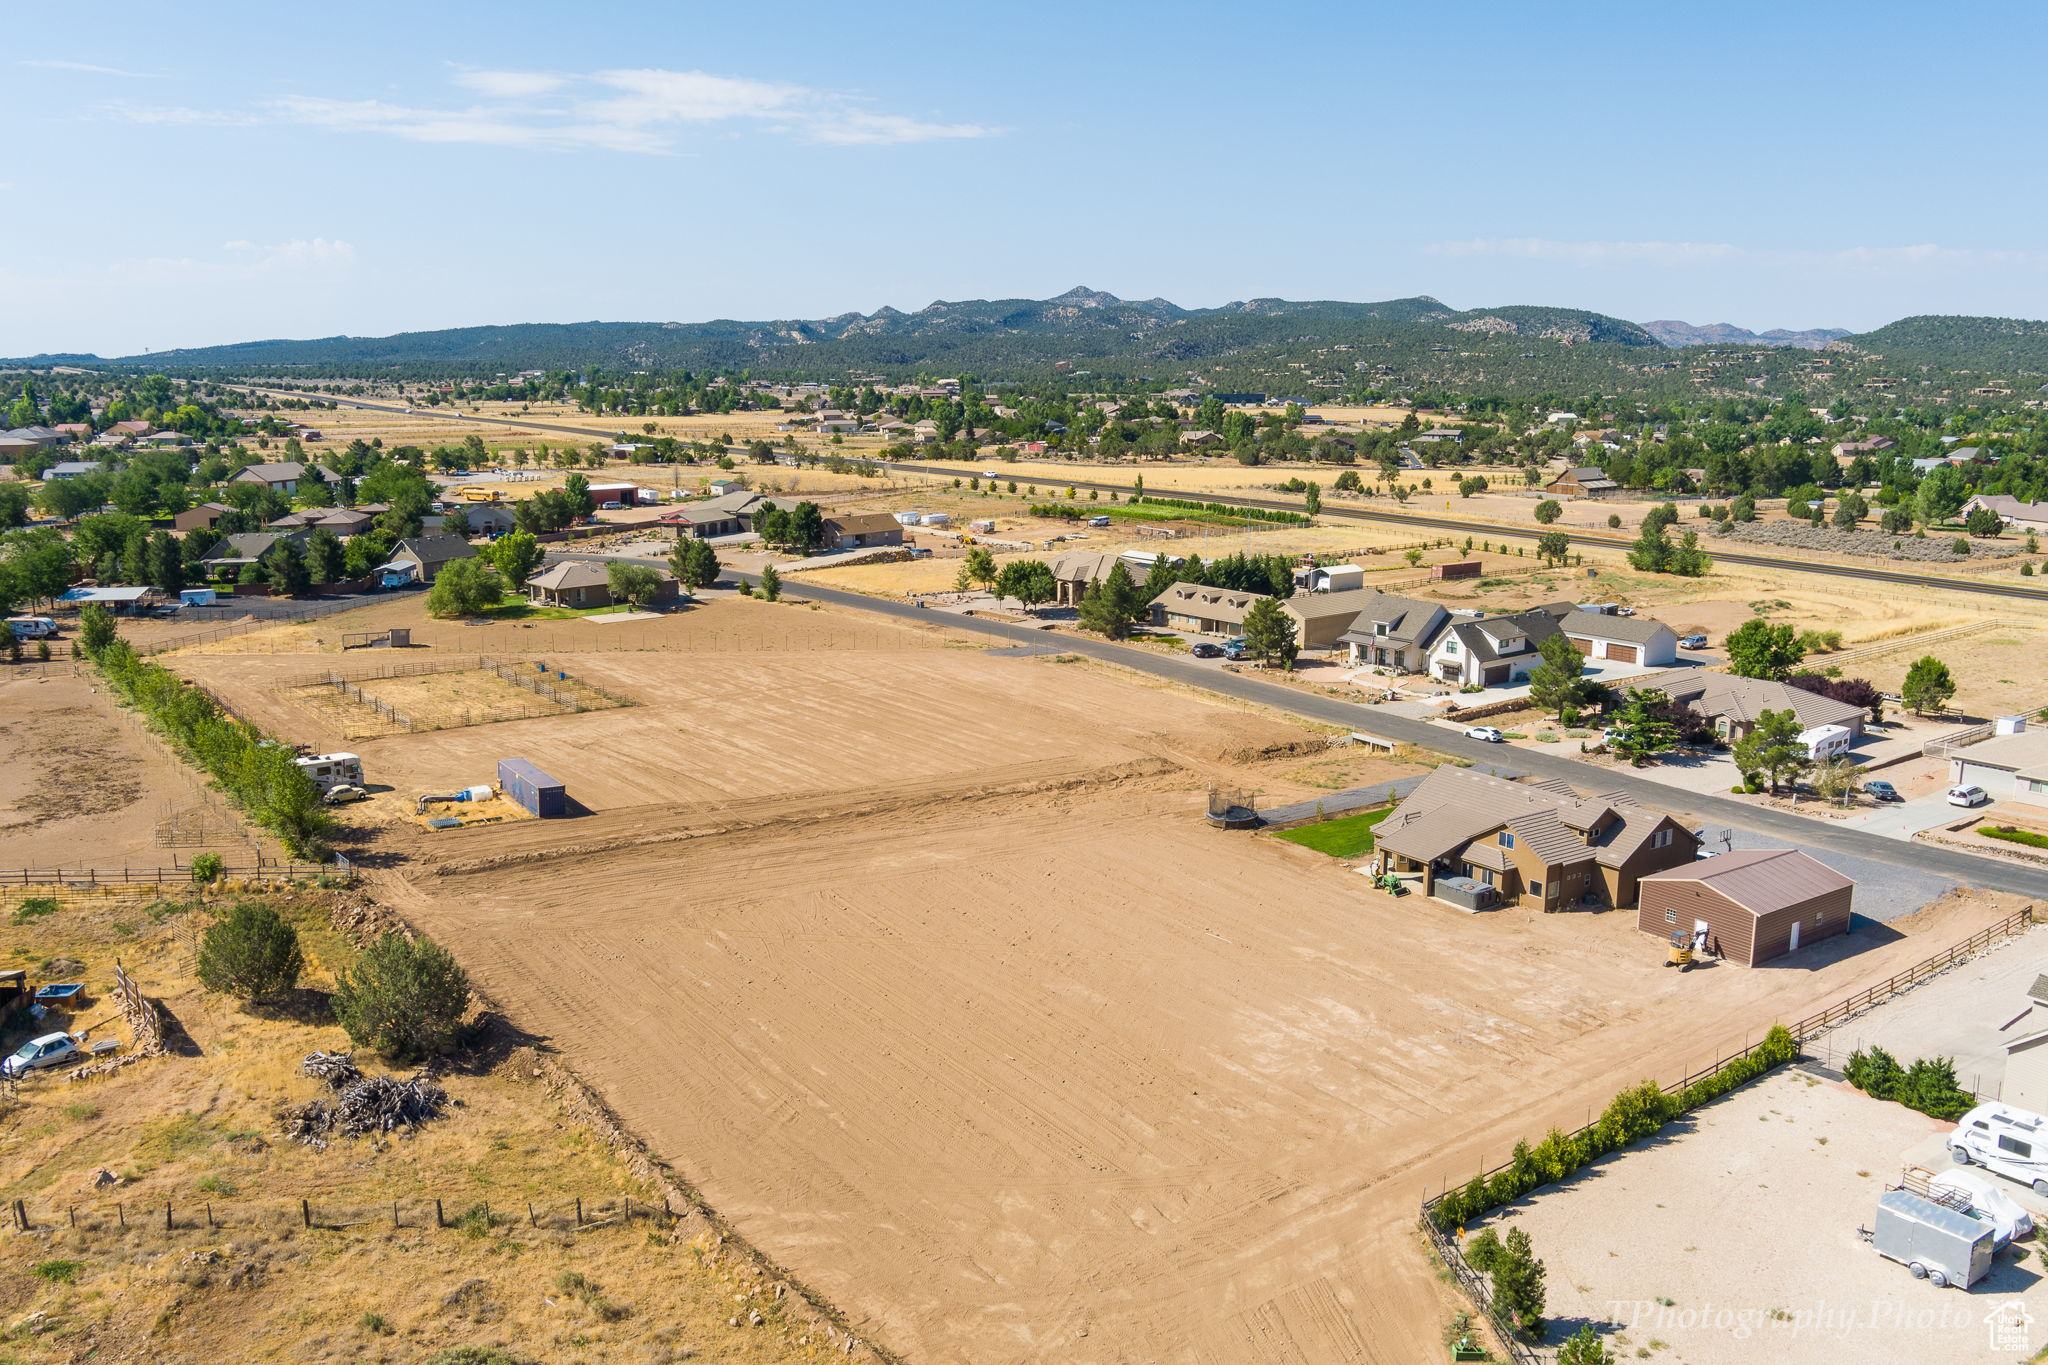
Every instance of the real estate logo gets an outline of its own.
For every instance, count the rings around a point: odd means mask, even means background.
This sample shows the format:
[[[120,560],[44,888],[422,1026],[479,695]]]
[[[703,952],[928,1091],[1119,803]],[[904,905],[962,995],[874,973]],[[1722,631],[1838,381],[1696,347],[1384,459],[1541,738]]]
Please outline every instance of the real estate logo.
[[[2030,1349],[2030,1326],[2033,1320],[2022,1301],[2012,1301],[1986,1314],[1983,1320],[1987,1326],[1989,1338],[1988,1348],[1993,1351],[2027,1353]]]

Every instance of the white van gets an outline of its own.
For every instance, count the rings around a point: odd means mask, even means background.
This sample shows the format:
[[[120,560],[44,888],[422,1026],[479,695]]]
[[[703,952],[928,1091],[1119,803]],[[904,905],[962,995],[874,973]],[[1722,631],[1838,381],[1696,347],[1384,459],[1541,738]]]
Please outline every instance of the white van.
[[[7,617],[5,623],[16,639],[37,639],[53,637],[58,633],[57,623],[51,618],[38,616]]]
[[[1993,1102],[1978,1106],[1965,1114],[1948,1140],[1951,1156],[1958,1165],[1979,1165],[1996,1174],[2031,1186],[2037,1193],[2048,1197],[2048,1118],[2014,1106]]]

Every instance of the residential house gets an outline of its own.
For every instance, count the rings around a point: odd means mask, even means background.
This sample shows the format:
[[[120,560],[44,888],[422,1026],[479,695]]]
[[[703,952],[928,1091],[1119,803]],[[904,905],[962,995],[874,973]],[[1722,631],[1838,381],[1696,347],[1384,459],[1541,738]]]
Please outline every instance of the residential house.
[[[25,442],[39,448],[53,448],[65,442],[65,436],[54,428],[37,425],[11,429],[0,432],[0,436],[12,441]]]
[[[324,507],[305,509],[291,513],[267,523],[270,528],[284,530],[303,528],[309,530],[326,529],[338,537],[345,538],[369,530],[376,520],[372,513],[356,508]]]
[[[1837,442],[1831,452],[1838,462],[1847,463],[1862,455],[1874,455],[1893,448],[1897,444],[1893,439],[1879,436],[1855,441]]]
[[[1179,582],[1168,587],[1151,605],[1153,622],[1171,629],[1200,634],[1235,636],[1240,634],[1245,613],[1257,602],[1269,599],[1268,595]]]
[[[571,560],[557,563],[528,579],[525,586],[531,601],[545,605],[575,609],[600,608],[616,604],[609,587],[609,567],[606,563],[583,560]],[[667,571],[656,569],[663,582],[662,590],[656,600],[671,599],[676,595],[676,581]]]
[[[64,461],[52,465],[43,473],[46,480],[62,481],[101,473],[104,469],[104,461]]]
[[[1676,633],[1666,624],[1649,618],[1612,616],[1599,612],[1582,611],[1571,603],[1554,603],[1538,609],[1554,616],[1564,634],[1589,659],[1667,668],[1677,663]]]
[[[1296,568],[1293,577],[1297,592],[1326,593],[1356,590],[1364,585],[1365,570],[1357,564],[1327,565],[1310,565]]]
[[[222,538],[200,561],[211,572],[218,572],[258,562],[278,544],[287,541],[302,545],[309,535],[303,527],[289,530],[236,533]]]
[[[181,533],[197,529],[213,530],[221,517],[235,510],[229,505],[217,502],[204,502],[177,514],[173,519],[174,529]]]
[[[0,463],[14,463],[40,452],[42,447],[35,442],[26,439],[0,434]]]
[[[903,528],[891,513],[884,512],[844,513],[824,517],[822,523],[824,548],[839,551],[870,547],[901,545]]]
[[[1362,614],[1384,602],[1388,596],[1375,589],[1358,587],[1320,592],[1298,593],[1281,601],[1282,610],[1296,621],[1298,645],[1305,650],[1333,650],[1345,646]]]
[[[2014,1036],[2002,1044],[2006,1052],[2005,1068],[1998,1095],[2003,1102],[2038,1113],[2048,1107],[2048,975],[2037,975],[2028,993],[2028,1007],[1999,1029]]]
[[[2004,494],[1980,494],[1970,498],[1961,509],[1964,516],[1975,510],[1984,509],[1996,513],[2007,528],[2030,532],[2048,532],[2048,502],[2027,502]]]
[[[1540,644],[1561,631],[1555,616],[1539,609],[1517,614],[1476,618],[1453,617],[1428,651],[1426,673],[1439,681],[1459,686],[1505,686],[1527,681],[1528,673],[1541,662]]]
[[[1220,444],[1224,440],[1220,434],[1210,430],[1192,430],[1181,433],[1181,443],[1189,448],[1200,449]]]
[[[2048,796],[2048,728],[2032,729],[2024,716],[1999,717],[1994,723],[1994,734],[1975,743],[1948,751],[1950,785],[1978,785],[1994,797],[2016,797],[2026,800]]]
[[[1692,706],[1711,721],[1720,740],[1731,744],[1750,733],[1764,710],[1791,710],[1803,728],[1803,738],[1810,749],[1837,750],[1851,746],[1862,733],[1869,716],[1865,708],[1769,680],[1747,678],[1695,668],[1648,674],[1631,680],[1629,686],[1661,691],[1674,701]]]
[[[1638,928],[1663,940],[1686,939],[1697,949],[1738,965],[1756,967],[1816,942],[1849,931],[1854,881],[1800,850],[1785,849],[1733,851],[1641,876]]]
[[[1597,498],[1620,492],[1618,484],[1597,467],[1587,466],[1573,466],[1567,468],[1544,485],[1544,492],[1553,497],[1580,497]]]
[[[1049,563],[1056,585],[1054,603],[1063,606],[1077,606],[1089,586],[1107,579],[1114,568],[1121,564],[1136,582],[1142,583],[1149,572],[1149,565],[1141,566],[1115,552],[1068,551],[1053,558]]]
[[[1358,612],[1339,642],[1347,647],[1352,666],[1370,665],[1391,668],[1407,674],[1427,671],[1429,650],[1451,618],[1446,608],[1437,603],[1377,592]]]
[[[89,437],[93,434],[91,426],[86,423],[57,423],[53,429],[68,441],[82,440]]]
[[[468,541],[460,537],[444,535],[424,535],[400,541],[385,564],[378,566],[385,579],[385,586],[397,586],[409,582],[430,584],[445,565],[455,560],[473,557],[477,551]]]
[[[326,483],[333,484],[340,482],[340,476],[325,466],[310,466],[302,462],[284,461],[251,464],[233,475],[230,481],[260,483],[287,495],[294,493],[299,482],[306,477],[309,468],[317,469]]]
[[[517,528],[516,515],[512,506],[505,504],[470,505],[461,509],[470,536],[494,536],[509,533]]]
[[[675,526],[678,536],[704,539],[739,534],[750,529],[752,516],[764,506],[771,505],[774,501],[755,491],[740,489],[711,498],[683,504],[662,515],[659,520],[662,524]]]
[[[116,432],[127,438],[137,438],[148,435],[156,430],[151,423],[138,419],[128,419],[113,423],[108,431]]]
[[[1698,839],[1671,815],[1644,808],[1619,795],[1581,796],[1561,779],[1527,784],[1448,765],[1435,768],[1375,830],[1374,872],[1421,876],[1423,894],[1437,896],[1439,879],[1455,878],[1474,885],[1455,885],[1458,903],[1528,904],[1548,912],[1588,906],[1628,907],[1635,904],[1642,877],[1693,862]]]

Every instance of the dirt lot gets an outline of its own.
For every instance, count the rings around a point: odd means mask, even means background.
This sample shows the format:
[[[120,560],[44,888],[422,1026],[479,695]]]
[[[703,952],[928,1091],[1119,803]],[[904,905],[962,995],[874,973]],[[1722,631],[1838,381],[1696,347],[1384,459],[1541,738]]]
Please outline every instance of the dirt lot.
[[[1924,655],[1932,655],[1948,665],[1958,685],[1951,707],[1965,717],[1983,719],[2010,714],[2032,715],[2048,704],[2048,678],[2042,671],[2044,640],[2041,631],[2018,626],[2002,626],[1977,634],[1922,645],[1906,638],[1897,648],[1858,663],[1854,671],[1887,692],[1897,693],[1911,664]]]
[[[0,868],[110,867],[167,865],[175,851],[157,847],[153,838],[155,825],[174,811],[194,809],[204,802],[188,773],[133,724],[116,721],[107,695],[89,677],[72,675],[67,668],[0,668]]]
[[[2042,1344],[2038,1327],[2026,1350],[1989,1351],[1985,1315],[2010,1302],[2040,1298],[2042,1255],[2037,1245],[2002,1254],[1992,1276],[1968,1292],[1934,1288],[1860,1242],[1856,1229],[1873,1223],[1877,1198],[1947,1125],[1840,1085],[1789,1070],[1709,1107],[1668,1136],[1600,1163],[1581,1178],[1525,1201],[1510,1212],[1548,1264],[1549,1311],[1568,1331],[1584,1320],[1605,1325],[1616,1353],[1695,1365],[1744,1365],[1765,1359],[1785,1365],[1831,1365],[1848,1357],[1870,1365],[1918,1365],[2022,1359]]]

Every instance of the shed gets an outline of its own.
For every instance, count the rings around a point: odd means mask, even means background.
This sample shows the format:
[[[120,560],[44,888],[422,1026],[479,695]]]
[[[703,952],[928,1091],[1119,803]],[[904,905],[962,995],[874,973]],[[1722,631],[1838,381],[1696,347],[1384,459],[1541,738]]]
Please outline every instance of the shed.
[[[498,783],[505,798],[541,817],[559,817],[566,814],[566,792],[564,784],[548,775],[527,760],[512,758],[500,760],[498,766]]]
[[[1733,963],[1754,967],[1846,930],[1850,927],[1854,882],[1800,850],[1737,850],[1640,878],[1639,929],[1666,940],[1676,933],[1690,935],[1695,943]]]

